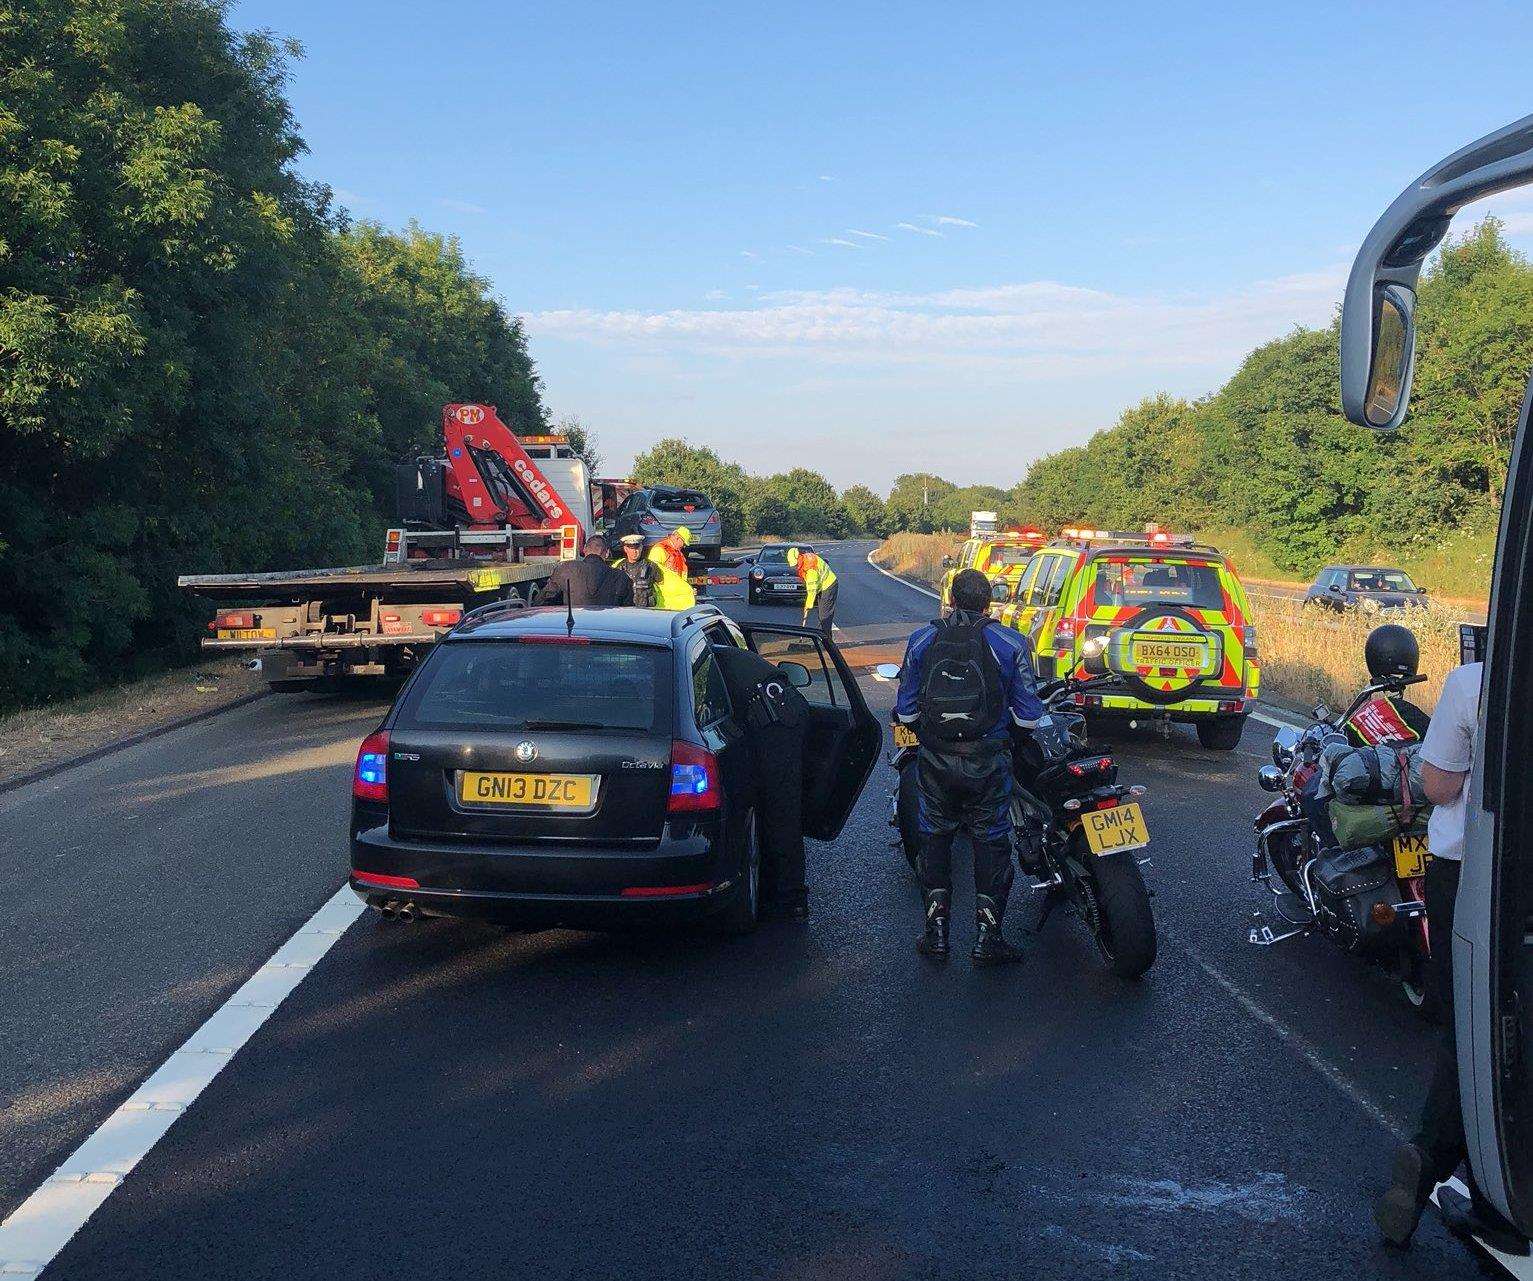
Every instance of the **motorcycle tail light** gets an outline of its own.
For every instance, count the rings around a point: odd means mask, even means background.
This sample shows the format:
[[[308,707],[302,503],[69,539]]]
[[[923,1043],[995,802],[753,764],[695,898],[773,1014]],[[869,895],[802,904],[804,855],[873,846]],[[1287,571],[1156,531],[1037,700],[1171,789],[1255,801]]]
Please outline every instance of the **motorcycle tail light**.
[[[1082,806],[1082,802],[1077,798],[1071,798],[1063,801],[1063,808],[1067,811],[1074,812],[1080,810]]]

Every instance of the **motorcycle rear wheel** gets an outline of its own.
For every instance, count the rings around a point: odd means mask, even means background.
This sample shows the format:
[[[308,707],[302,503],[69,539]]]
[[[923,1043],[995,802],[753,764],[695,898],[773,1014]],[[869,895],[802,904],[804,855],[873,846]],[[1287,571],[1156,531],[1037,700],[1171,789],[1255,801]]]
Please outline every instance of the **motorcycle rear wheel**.
[[[1149,895],[1134,851],[1098,857],[1081,848],[1078,852],[1088,863],[1090,884],[1079,887],[1095,901],[1088,905],[1085,914],[1099,951],[1114,974],[1123,979],[1138,979],[1151,967],[1157,955],[1157,937]]]

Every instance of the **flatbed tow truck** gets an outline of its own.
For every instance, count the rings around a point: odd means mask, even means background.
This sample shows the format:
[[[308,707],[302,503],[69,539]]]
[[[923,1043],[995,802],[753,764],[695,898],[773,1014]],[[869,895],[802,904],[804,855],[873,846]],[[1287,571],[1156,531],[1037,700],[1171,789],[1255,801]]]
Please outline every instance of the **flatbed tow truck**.
[[[563,438],[552,436],[515,437],[488,404],[449,404],[443,411],[443,452],[402,463],[398,471],[399,526],[388,531],[383,559],[379,564],[278,572],[181,576],[177,585],[216,605],[203,650],[253,652],[274,690],[298,691],[341,677],[403,675],[469,608],[512,597],[531,605],[557,563],[578,556],[598,510],[612,510],[625,481],[590,481],[585,466]]]

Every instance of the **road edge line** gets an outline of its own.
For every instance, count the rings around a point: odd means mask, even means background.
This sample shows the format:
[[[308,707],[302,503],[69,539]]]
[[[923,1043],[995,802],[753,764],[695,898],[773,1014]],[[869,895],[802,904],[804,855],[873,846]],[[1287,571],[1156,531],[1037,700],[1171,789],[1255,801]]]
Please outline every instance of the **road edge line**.
[[[0,1225],[0,1277],[34,1281],[153,1148],[365,910],[347,883],[343,885],[104,1121]]]
[[[874,562],[873,555],[876,548],[869,552],[866,561],[869,566],[886,577],[909,588],[940,601],[941,597],[938,593],[883,568]]]
[[[93,762],[114,753],[247,705],[272,693],[268,688],[252,692],[216,707],[203,709],[180,718],[113,741],[81,754],[0,783],[0,795],[48,778],[72,768]]]

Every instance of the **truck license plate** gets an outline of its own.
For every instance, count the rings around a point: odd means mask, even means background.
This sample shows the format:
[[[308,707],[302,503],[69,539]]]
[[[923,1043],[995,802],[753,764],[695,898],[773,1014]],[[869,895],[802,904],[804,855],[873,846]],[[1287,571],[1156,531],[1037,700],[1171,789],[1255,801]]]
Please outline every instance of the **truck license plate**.
[[[458,778],[458,798],[462,804],[482,806],[509,806],[550,810],[584,811],[592,808],[597,777],[591,775],[531,774],[470,771],[460,771]]]
[[[1083,825],[1088,846],[1094,854],[1102,855],[1143,847],[1149,843],[1148,828],[1139,804],[1131,802],[1103,810],[1087,811],[1083,816]]]
[[[221,640],[239,640],[243,641],[276,639],[276,628],[261,628],[231,629],[218,629],[217,638]]]
[[[1401,879],[1411,879],[1425,875],[1427,861],[1430,857],[1427,846],[1427,837],[1423,834],[1408,833],[1397,836],[1394,842],[1394,853],[1397,876]]]

